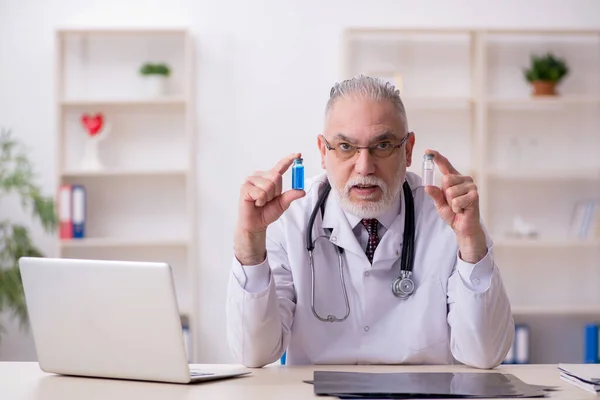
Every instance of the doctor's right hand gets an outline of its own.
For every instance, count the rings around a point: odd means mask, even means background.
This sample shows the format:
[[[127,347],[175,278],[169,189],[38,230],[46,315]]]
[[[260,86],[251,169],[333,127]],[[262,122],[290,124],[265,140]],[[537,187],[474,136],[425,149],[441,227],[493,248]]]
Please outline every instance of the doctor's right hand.
[[[276,221],[288,209],[292,202],[304,196],[305,190],[289,190],[282,193],[282,176],[293,163],[294,159],[301,157],[300,153],[293,153],[282,159],[269,171],[258,171],[246,178],[241,188],[240,194],[238,218],[234,240],[234,248],[235,256],[242,265],[259,265],[266,259],[266,233],[268,225]]]

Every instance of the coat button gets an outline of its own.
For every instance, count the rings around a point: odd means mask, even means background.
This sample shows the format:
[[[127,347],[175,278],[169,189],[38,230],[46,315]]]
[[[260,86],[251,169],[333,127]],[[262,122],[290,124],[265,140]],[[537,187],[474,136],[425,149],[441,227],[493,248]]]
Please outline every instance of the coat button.
[[[367,277],[371,274],[370,273],[369,271],[365,271],[364,274],[365,277]]]
[[[365,332],[368,332],[370,328],[368,327],[370,326],[365,326],[364,329]]]
[[[475,285],[479,285],[480,284],[480,280],[479,278],[475,278],[474,277],[473,282]]]
[[[330,241],[335,243],[337,241],[337,237],[335,236],[331,236]]]

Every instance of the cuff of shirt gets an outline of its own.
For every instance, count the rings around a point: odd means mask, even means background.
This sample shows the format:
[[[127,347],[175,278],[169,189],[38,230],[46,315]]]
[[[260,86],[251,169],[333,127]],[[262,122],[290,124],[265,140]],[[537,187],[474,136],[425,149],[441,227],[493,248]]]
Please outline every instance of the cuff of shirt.
[[[233,261],[232,272],[240,285],[244,290],[250,293],[258,293],[264,290],[268,287],[271,278],[270,269],[267,256],[261,264],[255,265],[241,265],[237,258],[233,257]]]
[[[457,270],[465,286],[472,291],[481,293],[486,291],[490,287],[491,279],[494,269],[494,262],[491,250],[488,247],[488,251],[484,258],[475,264],[470,263],[463,261],[457,252]]]

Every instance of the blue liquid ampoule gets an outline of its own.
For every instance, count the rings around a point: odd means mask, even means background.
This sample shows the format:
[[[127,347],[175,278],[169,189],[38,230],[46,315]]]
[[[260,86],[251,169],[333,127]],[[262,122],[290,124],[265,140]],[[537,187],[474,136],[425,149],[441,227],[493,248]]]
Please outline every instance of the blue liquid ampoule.
[[[298,158],[294,160],[292,168],[292,189],[303,190],[304,188],[304,173],[303,158]]]

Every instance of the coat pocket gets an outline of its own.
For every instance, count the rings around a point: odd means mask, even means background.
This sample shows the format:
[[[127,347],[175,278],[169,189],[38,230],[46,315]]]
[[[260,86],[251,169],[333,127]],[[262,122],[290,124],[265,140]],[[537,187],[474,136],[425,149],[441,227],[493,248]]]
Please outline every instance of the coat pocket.
[[[409,348],[414,352],[418,352],[447,342],[449,337],[449,329],[447,321],[447,296],[442,283],[438,276],[434,276],[420,283],[411,297],[408,301],[410,302],[410,320],[406,322],[410,325],[409,330]]]

